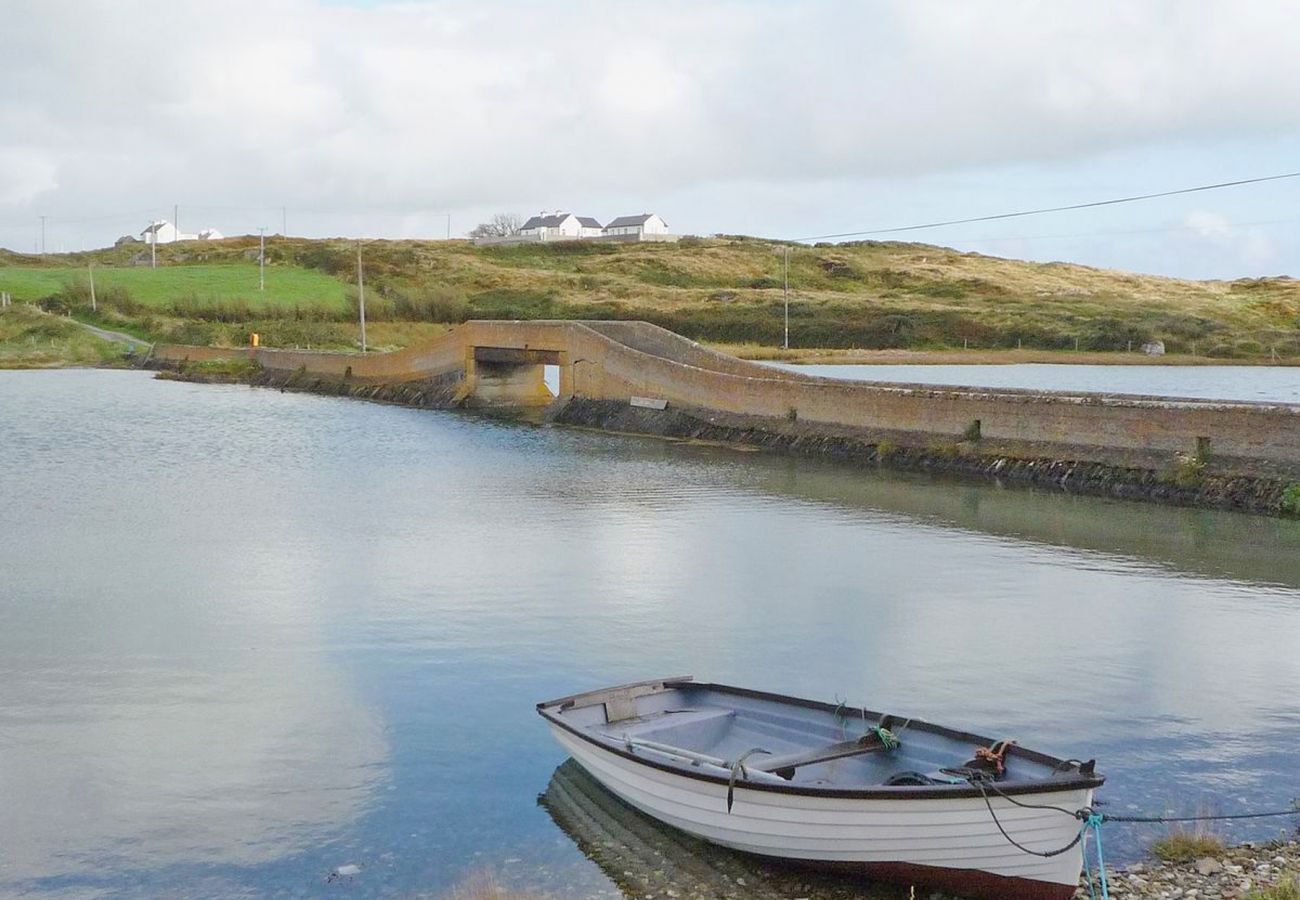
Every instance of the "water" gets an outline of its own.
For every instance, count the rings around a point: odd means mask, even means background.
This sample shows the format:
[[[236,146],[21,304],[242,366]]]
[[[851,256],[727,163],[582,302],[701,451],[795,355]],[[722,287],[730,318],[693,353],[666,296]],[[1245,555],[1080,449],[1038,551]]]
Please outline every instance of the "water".
[[[772,363],[779,367],[817,376],[855,380],[1041,390],[1141,394],[1185,398],[1300,403],[1300,367],[1224,366],[1011,364],[1002,365],[798,365]]]
[[[135,372],[0,373],[0,894],[144,896],[315,896],[337,866],[360,865],[346,889],[360,895],[436,894],[487,868],[507,882],[567,896],[617,895],[617,889],[536,802],[563,758],[531,707],[536,701],[607,683],[682,673],[930,718],[1103,763],[1110,810],[1278,807],[1300,793],[1300,523],[1115,502],[868,471],[756,453],[547,428],[267,390],[161,382]],[[1143,835],[1114,825],[1107,852],[1132,858]],[[1228,835],[1277,834],[1279,819]]]

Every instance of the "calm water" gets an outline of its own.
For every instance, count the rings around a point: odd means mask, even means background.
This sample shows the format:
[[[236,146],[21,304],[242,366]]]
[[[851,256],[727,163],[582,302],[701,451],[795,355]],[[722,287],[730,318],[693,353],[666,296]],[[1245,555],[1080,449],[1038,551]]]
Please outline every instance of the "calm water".
[[[804,365],[772,364],[808,374],[842,379],[929,384],[1158,395],[1171,397],[1300,403],[1300,367],[1218,366],[1013,364],[1007,365]]]
[[[441,893],[477,869],[566,897],[618,892],[536,802],[563,758],[531,708],[537,700],[611,682],[680,673],[914,714],[1103,762],[1111,811],[1279,806],[1300,793],[1300,524],[876,473],[759,454],[546,428],[265,390],[159,382],[136,372],[0,373],[0,894],[146,896],[317,895],[336,866],[362,866],[344,889],[358,895]],[[1138,835],[1111,825],[1109,852],[1132,855]],[[1277,834],[1281,819],[1240,834]]]

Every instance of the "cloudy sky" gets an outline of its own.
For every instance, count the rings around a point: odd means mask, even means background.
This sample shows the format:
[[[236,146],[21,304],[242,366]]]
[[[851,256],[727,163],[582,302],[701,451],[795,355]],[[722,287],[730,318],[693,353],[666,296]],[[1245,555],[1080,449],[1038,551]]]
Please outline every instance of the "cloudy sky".
[[[387,3],[374,0],[166,0],[3,0],[0,9],[0,246],[33,251],[44,215],[49,252],[104,245],[178,206],[183,230],[212,226],[229,235],[288,227],[290,234],[435,238],[463,233],[492,212],[566,209],[606,220],[620,214],[657,210],[679,233],[744,233],[792,239],[1095,200],[1300,170],[1300,45],[1292,2],[927,1],[815,2],[494,3],[487,0]],[[936,229],[908,237],[1004,256],[1067,260],[1173,275],[1217,277],[1300,273],[1300,178],[1096,210]]]

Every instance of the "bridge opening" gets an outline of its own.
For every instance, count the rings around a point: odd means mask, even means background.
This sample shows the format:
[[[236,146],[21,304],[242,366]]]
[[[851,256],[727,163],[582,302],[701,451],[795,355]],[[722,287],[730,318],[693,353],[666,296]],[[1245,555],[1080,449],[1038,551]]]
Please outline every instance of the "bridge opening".
[[[480,346],[473,348],[471,364],[467,373],[470,404],[484,406],[536,407],[548,405],[558,394],[560,351]],[[554,370],[553,388],[548,384],[547,371]]]
[[[549,364],[543,367],[543,380],[552,397],[556,397],[559,393],[560,371],[559,365]]]

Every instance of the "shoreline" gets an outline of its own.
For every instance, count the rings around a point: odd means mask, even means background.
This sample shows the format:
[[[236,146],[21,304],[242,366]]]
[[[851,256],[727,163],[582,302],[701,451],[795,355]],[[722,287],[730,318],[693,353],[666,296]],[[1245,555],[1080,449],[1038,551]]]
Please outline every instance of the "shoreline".
[[[1139,900],[1169,900],[1173,898],[1239,900],[1283,900],[1296,894],[1267,892],[1289,882],[1300,894],[1300,841],[1292,839],[1266,842],[1248,842],[1224,848],[1212,854],[1183,862],[1168,862],[1157,859],[1148,859],[1122,867],[1107,869],[1110,896]],[[1081,887],[1075,896],[1077,900],[1091,898],[1087,887]]]

